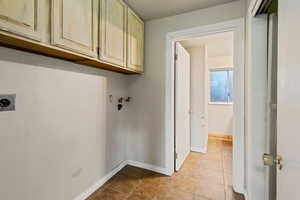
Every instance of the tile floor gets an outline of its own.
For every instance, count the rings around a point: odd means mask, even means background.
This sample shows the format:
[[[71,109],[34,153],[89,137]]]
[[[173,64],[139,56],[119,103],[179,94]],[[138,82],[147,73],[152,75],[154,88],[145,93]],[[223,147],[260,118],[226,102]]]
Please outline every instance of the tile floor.
[[[187,158],[180,171],[176,173],[171,177],[166,176],[146,170],[130,166],[124,168],[103,186],[88,198],[88,200],[245,200],[242,196],[233,192],[231,179],[232,167],[231,163],[232,157],[232,143],[213,139],[209,139],[208,153],[206,154],[191,152]]]

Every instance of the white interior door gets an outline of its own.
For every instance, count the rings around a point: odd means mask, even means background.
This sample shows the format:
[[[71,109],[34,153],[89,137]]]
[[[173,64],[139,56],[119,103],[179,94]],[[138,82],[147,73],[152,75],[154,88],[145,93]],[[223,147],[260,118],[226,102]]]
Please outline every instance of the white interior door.
[[[277,154],[282,156],[282,160],[283,166],[282,170],[277,169],[277,200],[299,200],[300,160],[299,151],[300,153],[300,136],[299,132],[300,122],[300,77],[300,55],[299,51],[300,43],[300,28],[299,24],[300,16],[300,0],[279,0],[278,15],[278,88],[277,92],[278,97],[277,122]]]
[[[188,52],[178,43],[176,43],[176,47],[175,75],[176,79],[175,80],[175,142],[175,168],[177,172],[179,170],[190,151],[190,56]]]

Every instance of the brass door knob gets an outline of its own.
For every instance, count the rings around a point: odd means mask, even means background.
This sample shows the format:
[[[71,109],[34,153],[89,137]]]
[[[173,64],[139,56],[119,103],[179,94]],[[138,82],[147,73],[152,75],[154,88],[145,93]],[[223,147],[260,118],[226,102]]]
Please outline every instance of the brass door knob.
[[[282,161],[282,157],[279,155],[276,156],[276,157],[270,154],[264,154],[263,157],[264,165],[267,166],[277,166],[280,171],[283,167]]]

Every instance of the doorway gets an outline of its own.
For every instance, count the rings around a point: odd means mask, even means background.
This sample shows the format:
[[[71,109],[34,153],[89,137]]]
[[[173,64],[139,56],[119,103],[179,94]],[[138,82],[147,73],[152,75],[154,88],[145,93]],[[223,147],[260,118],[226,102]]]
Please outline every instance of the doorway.
[[[172,175],[176,170],[174,163],[176,156],[175,152],[176,146],[176,99],[176,84],[175,61],[174,59],[176,42],[179,42],[185,40],[207,36],[219,33],[232,32],[234,36],[233,54],[234,54],[233,64],[236,66],[233,87],[237,101],[234,105],[233,111],[235,114],[235,118],[233,124],[233,134],[235,139],[233,145],[233,150],[232,154],[233,158],[232,168],[233,166],[232,177],[233,187],[236,192],[240,193],[244,193],[244,70],[244,56],[243,52],[244,38],[244,34],[243,19],[239,20],[230,21],[218,24],[201,27],[170,33],[167,34],[167,64],[166,81],[167,79],[166,88],[166,147],[167,145],[166,154],[166,164],[169,174]]]
[[[191,181],[196,181],[199,179],[206,182],[207,186],[202,186],[203,190],[215,187],[219,189],[215,191],[215,197],[222,197],[222,190],[228,195],[237,195],[232,192],[232,165],[233,159],[232,152],[233,136],[233,107],[234,103],[233,88],[234,73],[233,54],[234,33],[230,31],[176,42],[175,47],[175,120],[175,164],[176,174],[179,175],[194,177]],[[243,199],[242,197],[237,199]]]

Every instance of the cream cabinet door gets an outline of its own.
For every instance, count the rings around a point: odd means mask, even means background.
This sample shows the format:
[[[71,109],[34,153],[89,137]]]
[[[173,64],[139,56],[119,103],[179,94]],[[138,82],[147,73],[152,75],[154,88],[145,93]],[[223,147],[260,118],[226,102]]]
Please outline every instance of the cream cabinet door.
[[[100,20],[100,54],[99,56],[101,60],[106,62],[124,67],[126,66],[126,54],[127,46],[126,48],[127,12],[127,7],[122,0],[101,0]]]
[[[41,40],[41,12],[42,5],[41,7],[42,0],[0,0],[0,29],[4,31],[12,33],[26,37],[32,39],[39,41]]]
[[[52,0],[52,20],[51,41],[53,45],[69,50],[89,56],[93,57],[97,57],[97,43],[98,39],[97,35],[98,29],[98,0]]]
[[[144,55],[144,24],[143,22],[132,10],[128,9],[128,52],[127,63],[127,67],[141,72],[143,71]]]

